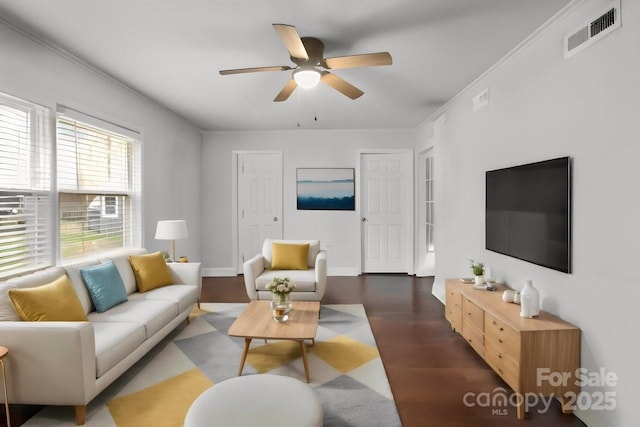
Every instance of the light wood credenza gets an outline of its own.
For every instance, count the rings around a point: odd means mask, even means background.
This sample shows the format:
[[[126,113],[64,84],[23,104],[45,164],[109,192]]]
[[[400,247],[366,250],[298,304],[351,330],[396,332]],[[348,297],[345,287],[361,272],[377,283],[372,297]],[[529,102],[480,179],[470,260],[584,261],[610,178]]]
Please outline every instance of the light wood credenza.
[[[577,371],[580,367],[580,329],[544,311],[540,311],[540,315],[530,319],[520,317],[520,305],[504,302],[501,296],[506,287],[500,286],[494,291],[472,289],[474,285],[462,283],[459,279],[446,279],[446,297],[445,316],[454,331],[459,332],[472,347],[505,382],[517,393],[522,396],[532,393],[544,396],[554,396],[561,399],[564,413],[572,412],[567,408],[567,396],[576,396],[580,392]],[[517,417],[523,420],[525,413],[525,402],[521,400],[517,407]],[[562,381],[556,381],[558,373],[565,376]]]

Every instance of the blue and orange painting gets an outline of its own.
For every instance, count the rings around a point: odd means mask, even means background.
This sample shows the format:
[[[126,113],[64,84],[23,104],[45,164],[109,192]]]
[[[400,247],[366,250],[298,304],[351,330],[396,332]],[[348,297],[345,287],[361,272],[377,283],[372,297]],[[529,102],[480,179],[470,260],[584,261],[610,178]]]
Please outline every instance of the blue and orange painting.
[[[297,171],[297,210],[355,210],[355,193],[354,172],[354,168],[299,168]]]

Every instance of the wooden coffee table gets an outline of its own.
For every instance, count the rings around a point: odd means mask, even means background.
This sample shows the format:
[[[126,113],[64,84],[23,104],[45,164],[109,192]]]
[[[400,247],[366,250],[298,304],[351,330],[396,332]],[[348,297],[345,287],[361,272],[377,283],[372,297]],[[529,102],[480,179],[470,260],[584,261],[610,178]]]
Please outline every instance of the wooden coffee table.
[[[229,336],[243,337],[245,340],[238,376],[241,376],[252,339],[290,340],[299,342],[307,383],[310,382],[308,363],[304,340],[310,340],[314,343],[318,325],[320,302],[312,302],[294,301],[292,310],[289,315],[289,320],[283,323],[279,323],[273,320],[269,301],[251,301],[248,306],[233,323],[229,330]]]

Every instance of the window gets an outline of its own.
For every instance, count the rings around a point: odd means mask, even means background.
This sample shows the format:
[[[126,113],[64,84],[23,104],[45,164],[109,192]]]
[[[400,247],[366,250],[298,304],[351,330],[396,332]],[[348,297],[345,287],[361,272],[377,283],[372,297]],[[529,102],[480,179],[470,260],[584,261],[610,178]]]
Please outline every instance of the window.
[[[114,249],[133,246],[139,242],[140,222],[137,205],[138,195],[139,172],[137,151],[138,143],[133,138],[84,123],[65,116],[60,116],[57,120],[57,138],[58,194],[60,226],[60,258],[65,260]]]
[[[0,93],[0,278],[48,266],[52,263],[51,245],[52,237],[51,217],[50,166],[51,139],[49,121],[49,109]]]
[[[102,196],[102,216],[106,218],[118,218],[118,204],[119,198],[116,196]]]
[[[433,156],[429,156],[425,158],[425,228],[426,232],[425,239],[425,245],[427,252],[435,252],[434,241],[434,193],[433,170]]]

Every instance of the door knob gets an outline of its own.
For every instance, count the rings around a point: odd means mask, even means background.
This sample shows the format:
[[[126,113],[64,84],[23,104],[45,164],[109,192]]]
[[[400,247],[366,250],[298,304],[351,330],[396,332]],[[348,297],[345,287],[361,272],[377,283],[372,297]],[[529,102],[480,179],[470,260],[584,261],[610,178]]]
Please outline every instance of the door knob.
[[[278,217],[273,217],[273,221],[276,222],[278,221]]]
[[[363,217],[361,220],[363,223],[367,221],[367,218]]]

